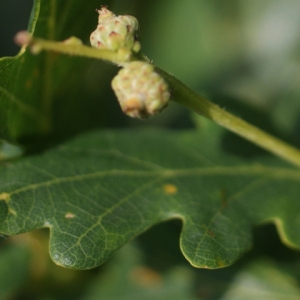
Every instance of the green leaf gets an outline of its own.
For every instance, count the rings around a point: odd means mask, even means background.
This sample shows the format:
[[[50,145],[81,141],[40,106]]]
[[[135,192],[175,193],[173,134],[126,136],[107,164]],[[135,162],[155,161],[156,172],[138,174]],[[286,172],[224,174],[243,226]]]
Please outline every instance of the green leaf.
[[[40,98],[41,84],[42,77],[37,66],[42,61],[42,56],[35,58],[26,51],[23,48],[18,55],[14,57],[4,57],[0,59],[0,137],[6,139],[14,139],[22,133],[26,133],[36,132],[36,128],[40,128],[39,125],[44,123],[45,118],[40,109],[40,104],[36,100]],[[35,2],[28,29],[31,34],[35,27],[39,13],[40,6],[38,1]]]
[[[222,149],[222,143],[220,134],[211,135],[209,131],[204,130],[202,134],[196,131],[177,132],[153,130],[154,131],[108,131],[91,133],[73,140],[43,155],[26,158],[12,165],[6,165],[0,172],[1,187],[0,192],[0,232],[7,234],[16,234],[42,227],[49,227],[51,231],[50,242],[50,253],[53,260],[58,264],[66,267],[82,269],[95,267],[107,260],[112,253],[128,241],[154,224],[165,220],[177,218],[182,220],[183,226],[180,241],[180,246],[184,255],[193,266],[204,268],[217,268],[230,265],[247,250],[251,247],[251,226],[274,221],[284,242],[293,247],[300,247],[299,192],[300,171],[274,158],[266,155],[252,160],[225,153]]]
[[[105,96],[111,78],[109,74],[116,71],[112,66],[107,66],[103,63],[98,63],[93,60],[67,56],[49,52],[33,55],[28,48],[22,48],[17,56],[0,58],[0,139],[14,141],[21,138],[38,134],[44,135],[58,131],[60,135],[101,125],[108,119],[107,114],[101,115],[101,111],[110,105]],[[35,36],[53,40],[62,41],[74,35],[82,39],[85,43],[89,45],[89,36],[97,23],[97,15],[94,8],[99,7],[99,1],[94,0],[84,4],[80,1],[61,1],[53,0],[45,1],[35,0],[29,25],[27,30]],[[89,12],[89,17],[83,12],[83,8]],[[117,106],[116,101],[112,102]]]

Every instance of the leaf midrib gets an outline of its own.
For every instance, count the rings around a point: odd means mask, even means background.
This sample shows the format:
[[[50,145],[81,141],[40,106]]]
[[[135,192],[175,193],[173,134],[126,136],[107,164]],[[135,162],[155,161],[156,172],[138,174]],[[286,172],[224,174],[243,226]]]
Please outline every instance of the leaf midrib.
[[[214,176],[218,175],[235,176],[261,176],[266,178],[275,179],[300,181],[300,172],[296,170],[284,169],[270,167],[256,166],[222,167],[217,166],[219,167],[196,168],[190,169],[176,169],[178,170],[167,169],[156,171],[143,171],[121,170],[116,170],[102,171],[74,176],[62,177],[24,186],[10,192],[6,191],[10,196],[16,194],[29,190],[33,190],[39,188],[47,186],[57,185],[62,183],[79,181],[87,179],[98,178],[106,176],[111,176],[150,177],[159,176],[161,179],[174,178],[186,176]]]

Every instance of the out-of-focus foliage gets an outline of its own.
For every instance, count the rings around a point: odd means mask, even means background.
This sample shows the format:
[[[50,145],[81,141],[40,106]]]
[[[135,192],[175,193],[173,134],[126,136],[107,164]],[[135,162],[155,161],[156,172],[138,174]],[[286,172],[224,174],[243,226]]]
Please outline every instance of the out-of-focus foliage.
[[[17,242],[5,243],[4,236],[0,236],[0,295],[0,299],[8,299],[12,295],[19,291],[25,284],[28,281],[30,253],[30,250],[27,244],[19,241]]]
[[[273,120],[282,131],[297,134],[299,128],[300,90],[300,41],[300,21],[299,17],[300,9],[300,4],[298,0],[279,1],[269,0],[263,1],[231,0],[221,4],[218,0],[209,1],[201,0],[177,1],[167,0],[148,4],[141,21],[142,25],[143,46],[146,53],[160,66],[178,77],[190,86],[202,92],[207,93],[213,98],[221,94],[236,98],[242,102],[246,102],[268,112]],[[227,105],[223,104],[226,108],[230,107],[230,100]]]

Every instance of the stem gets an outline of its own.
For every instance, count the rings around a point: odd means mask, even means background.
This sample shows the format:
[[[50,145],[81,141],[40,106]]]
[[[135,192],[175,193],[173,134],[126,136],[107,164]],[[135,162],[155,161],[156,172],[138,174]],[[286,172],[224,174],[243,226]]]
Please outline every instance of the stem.
[[[29,46],[31,46],[33,53],[38,54],[40,51],[45,50],[71,55],[99,59],[109,61],[116,64],[121,65],[132,60],[136,60],[132,56],[130,50],[123,48],[119,49],[119,51],[115,51],[98,49],[83,45],[79,39],[73,37],[63,42],[59,42],[46,40],[32,37],[29,42]]]
[[[233,115],[201,96],[197,94],[177,79],[161,69],[157,68],[157,70],[166,80],[169,84],[174,96],[173,100],[178,103],[213,121],[231,131],[270,152],[295,165],[300,167],[300,150],[269,134]]]
[[[211,120],[251,142],[293,164],[300,167],[300,150],[269,134],[252,125],[233,115],[201,96],[197,94],[173,76],[162,70],[156,67],[156,71],[162,75],[168,83],[173,93],[174,101],[190,109]],[[33,52],[39,53],[42,50],[48,50],[68,54],[106,60],[119,65],[123,65],[131,61],[137,60],[141,60],[149,62],[148,58],[141,53],[133,54],[128,50],[124,48],[117,51],[101,50],[82,45],[79,39],[72,37],[64,42],[59,42],[49,41],[37,38],[28,38],[22,34],[16,39],[18,44],[23,44],[27,41]]]

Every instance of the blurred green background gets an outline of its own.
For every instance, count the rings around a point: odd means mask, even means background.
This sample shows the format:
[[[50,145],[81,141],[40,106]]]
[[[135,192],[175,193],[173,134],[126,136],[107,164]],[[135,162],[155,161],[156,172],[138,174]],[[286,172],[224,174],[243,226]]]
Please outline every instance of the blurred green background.
[[[110,0],[100,4],[106,4],[117,14],[131,14],[137,17],[140,23],[142,48],[144,53],[160,67],[173,74],[193,89],[264,129],[290,140],[299,146],[300,72],[300,0],[279,1],[275,0],[230,0],[226,1],[212,0],[166,0],[162,1],[122,0]],[[254,231],[254,248],[232,267],[217,271],[197,270],[189,266],[180,253],[178,242],[181,226],[180,222],[172,221],[154,227],[137,239],[137,244],[123,250],[103,266],[91,271],[70,271],[55,266],[48,260],[47,241],[40,237],[48,234],[43,231],[38,233],[40,243],[29,234],[7,240],[0,237],[0,299],[221,299],[286,299],[300,299],[299,286],[299,253],[282,245],[273,226],[267,225]],[[189,111],[175,104],[158,116],[148,121],[131,120],[121,113],[108,84],[116,72],[116,68],[101,62],[90,61],[80,76],[90,104],[85,100],[86,113],[89,122],[78,124],[78,117],[70,115],[69,127],[65,127],[68,134],[87,129],[102,127],[145,126],[161,126],[173,128],[194,127]],[[0,56],[14,55],[19,51],[12,41],[15,32],[26,28],[33,0],[0,0]],[[94,11],[87,11],[88,1],[83,1],[81,13],[88,13],[95,18],[93,27],[96,27],[97,17]],[[79,36],[88,44],[89,31],[85,36]],[[104,117],[100,119],[95,104]],[[57,92],[57,100],[65,97]],[[56,106],[57,111],[65,112],[60,106]],[[149,278],[146,282],[138,281],[142,278]],[[3,286],[5,277],[8,282]]]
[[[191,0],[186,1],[174,0],[152,1],[141,5],[142,1],[114,1],[112,6],[120,13],[126,12],[133,13],[140,20],[143,50],[156,64],[177,77],[193,89],[220,103],[226,108],[230,107],[229,102],[234,101],[251,104],[259,110],[267,112],[268,116],[285,134],[292,129],[299,138],[299,131],[294,126],[299,125],[300,91],[300,67],[300,2],[296,0],[278,1],[274,0],[254,1],[240,0],[219,1]]]
[[[159,66],[176,76],[190,87],[218,102],[227,109],[232,101],[247,103],[267,113],[280,128],[278,129],[286,133],[292,129],[297,136],[299,120],[298,114],[300,87],[298,83],[300,79],[299,67],[300,61],[300,2],[296,0],[279,1],[273,0],[258,1],[230,0],[225,2],[198,0],[171,0],[146,2],[139,0],[111,0],[104,3],[117,14],[132,14],[139,18],[143,51]],[[25,28],[33,0],[0,0],[0,56],[17,54],[17,49],[12,40],[17,31]],[[177,127],[190,126],[183,109],[173,104],[171,109],[167,110],[163,116],[155,118],[146,123]],[[116,72],[115,68],[108,66],[103,72],[99,71],[99,62],[93,62],[85,74],[84,83],[88,83],[90,94],[99,93],[99,86],[90,78],[100,79],[108,74],[112,76]],[[142,122],[129,120],[117,112],[118,122],[107,121],[107,124],[121,126],[127,124],[146,125]],[[90,13],[86,10],[93,7],[96,1],[84,2],[81,13]],[[80,36],[88,44],[89,32],[84,36]],[[110,114],[119,109],[117,105],[110,108]],[[90,14],[95,17],[94,28],[97,21],[92,10]]]

